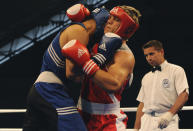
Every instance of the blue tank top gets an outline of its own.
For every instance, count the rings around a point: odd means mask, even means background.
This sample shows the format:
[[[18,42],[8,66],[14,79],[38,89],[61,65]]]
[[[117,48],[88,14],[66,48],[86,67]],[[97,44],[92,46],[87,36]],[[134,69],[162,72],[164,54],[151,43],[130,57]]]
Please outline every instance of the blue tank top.
[[[85,26],[81,23],[71,23],[67,25],[62,29],[61,30],[55,37],[47,49],[44,54],[43,59],[41,70],[41,72],[48,71],[53,72],[64,84],[66,80],[66,73],[65,69],[66,67],[65,60],[66,58],[62,55],[59,40],[61,32],[67,28],[71,25],[74,24],[78,24],[84,27],[85,29]]]

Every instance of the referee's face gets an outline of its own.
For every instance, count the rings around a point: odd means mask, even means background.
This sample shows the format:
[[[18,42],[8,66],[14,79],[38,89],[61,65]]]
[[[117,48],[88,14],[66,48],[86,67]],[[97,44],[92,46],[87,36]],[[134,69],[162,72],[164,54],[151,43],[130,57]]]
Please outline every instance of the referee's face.
[[[144,49],[144,54],[148,63],[152,66],[156,66],[161,64],[164,60],[164,53],[163,49],[161,50],[157,50],[153,47],[149,47],[149,48]]]

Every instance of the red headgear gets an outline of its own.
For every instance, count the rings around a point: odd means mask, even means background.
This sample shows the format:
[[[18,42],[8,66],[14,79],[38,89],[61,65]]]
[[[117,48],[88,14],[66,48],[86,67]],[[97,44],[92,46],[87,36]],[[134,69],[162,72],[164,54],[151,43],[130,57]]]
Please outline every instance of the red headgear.
[[[128,38],[133,34],[134,34],[137,29],[138,29],[139,25],[125,12],[122,8],[118,7],[114,7],[110,12],[110,14],[119,18],[121,22],[120,26],[116,32],[116,34],[120,35],[123,38]]]

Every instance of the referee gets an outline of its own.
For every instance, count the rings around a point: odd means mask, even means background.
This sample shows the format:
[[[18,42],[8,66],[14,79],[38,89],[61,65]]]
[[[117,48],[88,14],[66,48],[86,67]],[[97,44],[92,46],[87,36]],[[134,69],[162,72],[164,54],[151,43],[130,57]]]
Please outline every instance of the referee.
[[[189,88],[185,72],[183,68],[177,65],[169,63],[164,57],[164,50],[161,42],[157,40],[151,40],[145,44],[142,48],[147,61],[152,67],[152,71],[148,72],[143,78],[141,84],[141,88],[136,101],[140,101],[138,108],[134,128],[137,131],[140,129],[140,131],[179,131],[179,118],[177,114],[178,112],[184,105],[188,99],[189,92]]]

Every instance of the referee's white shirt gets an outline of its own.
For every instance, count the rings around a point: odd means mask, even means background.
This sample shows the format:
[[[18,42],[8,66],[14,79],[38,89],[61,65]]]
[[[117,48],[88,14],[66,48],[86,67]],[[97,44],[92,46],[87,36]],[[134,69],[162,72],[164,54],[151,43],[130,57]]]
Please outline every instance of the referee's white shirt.
[[[149,72],[143,77],[142,81],[141,85],[142,84],[140,91],[138,95],[137,100],[144,103],[144,107],[142,111],[146,113],[149,113],[153,111],[159,112],[161,113],[169,110],[174,103],[175,103],[176,99],[180,93],[182,93],[186,88],[187,93],[189,93],[189,88],[185,72],[183,68],[177,65],[169,63],[165,60],[160,66],[161,66],[161,72],[156,70],[155,72]]]

